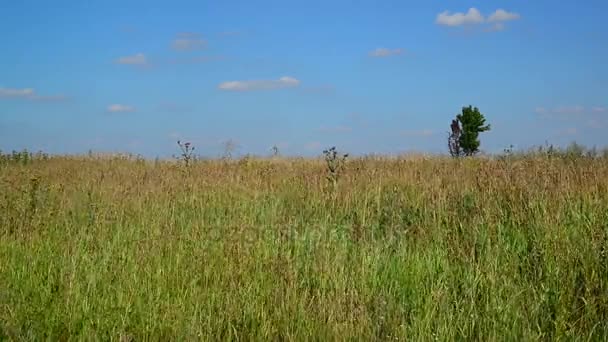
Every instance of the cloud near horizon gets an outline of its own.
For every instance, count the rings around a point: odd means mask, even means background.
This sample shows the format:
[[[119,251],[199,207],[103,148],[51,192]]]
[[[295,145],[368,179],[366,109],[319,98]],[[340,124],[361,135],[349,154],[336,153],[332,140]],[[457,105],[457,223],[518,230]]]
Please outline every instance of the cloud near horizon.
[[[120,104],[112,104],[107,107],[107,112],[112,113],[131,112],[135,112],[136,110],[136,108],[132,106]]]
[[[294,77],[284,76],[276,80],[252,80],[230,81],[224,82],[218,85],[218,89],[226,91],[245,91],[264,90],[268,90],[288,88],[298,87],[300,85],[300,81]]]
[[[608,113],[608,107],[598,106],[586,107],[579,105],[574,105],[572,106],[560,106],[552,108],[540,107],[535,108],[535,113],[545,120],[558,120],[562,122],[576,122],[579,124],[583,124],[587,127],[594,129],[602,129],[608,126],[608,118],[601,114]]]
[[[562,115],[575,115],[582,114],[589,111],[588,109],[583,106],[579,105],[572,106],[560,106],[552,108],[540,107],[535,108],[535,112],[540,115],[551,116],[555,114]],[[604,108],[602,107],[594,107],[590,111],[597,112],[596,108]]]

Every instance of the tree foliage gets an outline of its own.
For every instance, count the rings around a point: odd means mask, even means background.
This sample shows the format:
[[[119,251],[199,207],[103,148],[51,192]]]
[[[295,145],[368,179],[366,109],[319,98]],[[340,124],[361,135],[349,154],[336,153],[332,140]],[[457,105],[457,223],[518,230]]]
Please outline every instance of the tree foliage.
[[[462,108],[462,112],[458,114],[451,124],[451,132],[448,141],[451,156],[458,157],[463,155],[470,156],[476,154],[479,150],[480,142],[479,137],[479,133],[489,131],[491,127],[489,124],[486,124],[486,120],[484,116],[477,107],[468,106]]]

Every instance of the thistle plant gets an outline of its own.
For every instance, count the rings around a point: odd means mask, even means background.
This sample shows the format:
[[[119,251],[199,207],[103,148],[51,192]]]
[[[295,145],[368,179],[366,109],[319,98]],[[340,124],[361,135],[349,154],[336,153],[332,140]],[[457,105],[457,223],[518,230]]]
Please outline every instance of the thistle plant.
[[[191,163],[194,159],[194,153],[195,147],[189,142],[182,143],[179,139],[177,143],[180,148],[181,152],[181,153],[178,159],[184,163],[186,167],[190,166]]]
[[[271,147],[272,156],[274,157],[278,157],[280,154],[280,153],[279,149],[277,145],[273,145],[272,149]]]
[[[325,158],[327,169],[327,175],[326,177],[332,186],[333,190],[337,187],[337,183],[339,178],[345,167],[346,161],[348,157],[348,154],[340,154],[336,149],[336,147],[332,147],[323,151]]]

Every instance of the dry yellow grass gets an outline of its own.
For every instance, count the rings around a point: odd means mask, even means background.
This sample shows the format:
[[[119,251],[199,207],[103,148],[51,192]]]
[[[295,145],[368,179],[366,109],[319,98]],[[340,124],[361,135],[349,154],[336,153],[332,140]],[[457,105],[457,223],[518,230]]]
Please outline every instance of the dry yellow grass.
[[[608,338],[608,158],[550,157],[540,154],[503,159],[479,158],[464,160],[422,156],[415,158],[360,158],[349,161],[335,191],[328,184],[323,159],[245,159],[233,161],[200,161],[187,168],[175,163],[116,158],[55,157],[26,164],[5,160],[0,167],[0,338],[19,339],[176,339],[317,340],[432,339],[526,340],[564,338],[602,340]]]

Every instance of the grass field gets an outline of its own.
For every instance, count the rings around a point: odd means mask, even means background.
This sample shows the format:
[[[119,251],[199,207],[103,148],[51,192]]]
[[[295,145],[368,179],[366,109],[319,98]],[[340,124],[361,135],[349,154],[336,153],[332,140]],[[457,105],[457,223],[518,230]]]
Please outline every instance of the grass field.
[[[0,340],[265,340],[604,340],[608,339],[608,158],[531,155],[501,159],[479,158],[456,160],[445,158],[361,158],[348,161],[336,187],[328,187],[324,160],[282,158],[199,161],[187,168],[176,163],[119,158],[55,157],[19,162],[5,158],[0,164]]]

